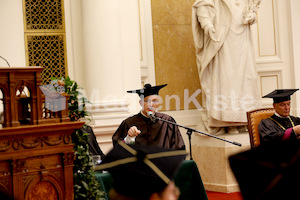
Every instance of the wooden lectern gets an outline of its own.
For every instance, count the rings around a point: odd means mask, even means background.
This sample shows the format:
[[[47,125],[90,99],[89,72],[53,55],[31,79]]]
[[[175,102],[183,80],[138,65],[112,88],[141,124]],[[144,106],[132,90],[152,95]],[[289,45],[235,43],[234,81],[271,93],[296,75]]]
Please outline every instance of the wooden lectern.
[[[73,188],[73,166],[74,156],[73,145],[71,135],[76,129],[81,128],[84,122],[70,122],[67,115],[68,109],[55,112],[47,110],[45,104],[45,97],[40,89],[42,67],[5,67],[0,69],[0,86],[3,96],[3,110],[4,118],[0,132],[0,193],[12,199],[21,200],[31,200],[44,199],[45,195],[49,199],[70,200],[74,199]]]

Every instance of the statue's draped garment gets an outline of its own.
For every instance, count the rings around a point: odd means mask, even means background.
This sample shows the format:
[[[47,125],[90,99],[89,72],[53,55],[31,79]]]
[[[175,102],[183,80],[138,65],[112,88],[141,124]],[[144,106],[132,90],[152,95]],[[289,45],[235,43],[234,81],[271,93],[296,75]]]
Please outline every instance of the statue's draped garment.
[[[192,10],[192,24],[196,53],[197,64],[202,91],[203,99],[202,105],[207,109],[207,116],[204,120],[207,128],[235,126],[245,125],[247,121],[246,115],[246,111],[254,109],[259,106],[260,98],[257,82],[257,74],[255,66],[255,58],[250,28],[250,25],[242,23],[244,19],[243,15],[244,11],[247,7],[250,0],[197,0],[194,4]],[[215,29],[214,37],[220,42],[213,42],[208,34],[204,32],[204,26],[211,26],[211,23]]]

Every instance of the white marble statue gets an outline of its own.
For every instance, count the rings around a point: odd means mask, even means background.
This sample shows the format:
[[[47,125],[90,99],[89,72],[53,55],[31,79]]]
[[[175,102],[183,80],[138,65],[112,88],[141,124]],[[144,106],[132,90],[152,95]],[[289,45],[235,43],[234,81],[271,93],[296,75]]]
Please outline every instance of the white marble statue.
[[[225,126],[227,132],[235,133],[238,132],[238,127],[245,127],[247,120],[246,115],[246,111],[259,107],[261,97],[259,95],[257,83],[257,73],[255,67],[255,58],[251,35],[250,26],[256,22],[256,13],[261,0],[196,0],[192,8],[192,28],[196,52],[197,64],[202,91],[203,99],[203,105],[206,109],[207,113],[203,119],[204,127],[212,134],[221,133],[225,133]]]

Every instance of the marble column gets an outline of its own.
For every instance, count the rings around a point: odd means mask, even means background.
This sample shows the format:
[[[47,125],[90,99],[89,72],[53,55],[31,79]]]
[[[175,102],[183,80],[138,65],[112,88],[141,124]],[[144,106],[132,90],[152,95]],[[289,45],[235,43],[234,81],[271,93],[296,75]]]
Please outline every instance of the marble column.
[[[82,1],[82,14],[84,59],[86,78],[86,91],[90,101],[95,105],[104,106],[109,103],[104,100],[110,96],[114,99],[116,105],[123,103],[122,95],[124,88],[123,84],[124,80],[123,73],[121,31],[120,4],[118,0],[112,0],[108,1],[104,0],[88,0],[86,1]],[[112,86],[116,86],[112,90]]]
[[[112,0],[85,0],[81,2],[83,49],[83,60],[85,72],[85,87],[86,95],[91,103],[89,109],[93,116],[94,132],[101,132],[106,136],[102,140],[109,144],[111,141],[111,135],[122,121],[124,119],[137,111],[136,97],[126,95],[126,90],[135,89],[141,87],[141,77],[139,59],[139,42],[138,15],[138,1]]]
[[[291,25],[291,31],[292,47],[293,55],[292,60],[294,68],[294,73],[295,84],[295,88],[300,88],[300,80],[298,76],[300,72],[300,57],[296,55],[300,52],[300,40],[299,36],[300,32],[300,20],[299,22],[300,15],[299,11],[300,7],[300,1],[296,0],[291,0],[289,1],[290,5]],[[300,92],[296,92],[296,102],[295,106],[296,110],[296,116],[300,116],[300,107],[299,109],[300,101]]]

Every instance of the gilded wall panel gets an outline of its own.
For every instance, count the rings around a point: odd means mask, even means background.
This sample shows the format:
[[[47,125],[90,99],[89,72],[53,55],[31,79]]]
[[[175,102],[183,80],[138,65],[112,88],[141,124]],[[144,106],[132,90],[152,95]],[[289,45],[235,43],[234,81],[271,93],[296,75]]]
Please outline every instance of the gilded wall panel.
[[[194,1],[186,0],[152,0],[152,12],[153,34],[154,49],[155,69],[156,83],[161,84],[168,83],[167,87],[161,90],[160,94],[164,101],[163,109],[172,110],[178,110],[178,106],[176,106],[176,100],[174,97],[171,101],[166,101],[166,95],[178,95],[180,103],[180,110],[185,109],[185,103],[187,103],[186,99],[200,91],[200,84],[196,63],[195,52],[192,33],[191,22],[191,9]],[[189,109],[197,109],[201,102],[201,94],[198,94],[195,99],[199,104],[191,102],[187,105]],[[184,98],[184,90],[189,91]]]

